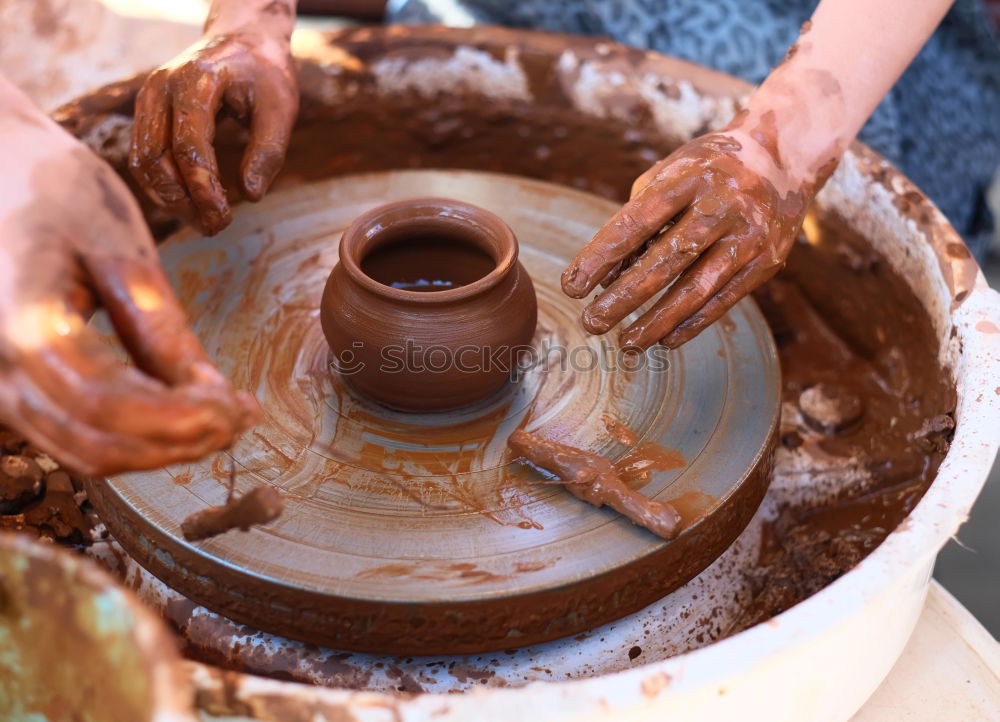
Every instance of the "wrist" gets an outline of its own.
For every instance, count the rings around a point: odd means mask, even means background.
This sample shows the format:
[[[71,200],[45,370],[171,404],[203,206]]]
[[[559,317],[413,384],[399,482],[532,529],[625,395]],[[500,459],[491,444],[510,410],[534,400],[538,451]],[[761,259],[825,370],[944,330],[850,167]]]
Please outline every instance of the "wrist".
[[[845,130],[847,125],[843,97],[835,80],[820,71],[808,69],[801,73],[785,72],[779,67],[752,96],[745,111],[736,118],[730,127],[744,136],[745,140],[755,146],[758,156],[761,150],[792,183],[804,188],[821,186],[835,166],[850,140],[851,134]]]
[[[227,35],[249,36],[288,45],[294,27],[296,0],[243,0],[239,3],[228,0],[214,0],[203,31],[206,37],[216,37]]]
[[[30,99],[24,92],[0,74],[0,123],[13,127],[20,125],[36,125],[49,122],[47,117]]]

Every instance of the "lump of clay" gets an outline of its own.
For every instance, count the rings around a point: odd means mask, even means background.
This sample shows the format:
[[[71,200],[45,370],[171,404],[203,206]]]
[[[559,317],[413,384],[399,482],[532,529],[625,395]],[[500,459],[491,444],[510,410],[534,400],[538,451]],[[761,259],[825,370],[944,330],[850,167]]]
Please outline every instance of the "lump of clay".
[[[182,522],[181,528],[185,539],[191,541],[209,538],[237,528],[247,532],[251,526],[269,523],[280,516],[284,509],[284,503],[278,490],[269,486],[261,486],[253,489],[237,498],[231,499],[224,505],[211,507],[192,514]]]
[[[41,494],[42,486],[43,471],[33,459],[20,455],[7,455],[0,458],[0,514],[12,514],[17,513]]]
[[[509,437],[508,444],[514,453],[557,476],[572,495],[598,507],[608,505],[636,524],[667,540],[674,539],[681,529],[681,516],[671,504],[653,500],[630,488],[625,484],[610,461],[596,454],[554,442],[521,430],[517,430]]]
[[[826,382],[822,382],[804,390],[800,395],[798,405],[807,424],[815,430],[825,434],[834,434],[839,433],[854,425],[862,417],[863,405],[859,397],[838,385]]]

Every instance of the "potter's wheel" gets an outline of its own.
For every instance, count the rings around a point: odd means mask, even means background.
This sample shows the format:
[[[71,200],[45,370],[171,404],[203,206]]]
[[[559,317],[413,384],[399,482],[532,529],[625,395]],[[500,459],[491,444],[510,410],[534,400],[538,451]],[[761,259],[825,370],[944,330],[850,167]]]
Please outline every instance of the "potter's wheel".
[[[166,242],[160,252],[203,344],[235,384],[256,394],[265,418],[227,453],[199,463],[115,477],[89,491],[104,521],[131,555],[177,590],[210,608],[265,631],[339,648],[408,654],[468,652],[516,647],[575,633],[635,611],[689,580],[720,554],[747,523],[765,490],[778,417],[779,371],[770,332],[753,302],[745,301],[694,341],[647,364],[669,359],[665,369],[623,367],[614,336],[588,337],[577,323],[582,304],[558,291],[559,272],[616,208],[615,203],[549,183],[478,172],[409,171],[356,176],[276,190],[259,205],[242,205],[231,228],[209,240],[184,231]],[[540,306],[535,363],[497,395],[471,408],[439,415],[415,415],[389,411],[359,397],[329,369],[330,358],[318,321],[319,299],[343,229],[361,212],[393,199],[432,195],[466,200],[499,214],[520,238],[522,262],[534,280]],[[676,504],[689,523],[677,539],[666,543],[610,511],[585,504],[505,453],[506,437],[518,427],[619,460],[641,493]],[[270,483],[286,494],[286,512],[273,525],[190,544],[180,536],[180,522],[193,512],[223,502],[232,459],[237,464],[237,492]],[[607,430],[615,422],[636,432],[636,445]]]

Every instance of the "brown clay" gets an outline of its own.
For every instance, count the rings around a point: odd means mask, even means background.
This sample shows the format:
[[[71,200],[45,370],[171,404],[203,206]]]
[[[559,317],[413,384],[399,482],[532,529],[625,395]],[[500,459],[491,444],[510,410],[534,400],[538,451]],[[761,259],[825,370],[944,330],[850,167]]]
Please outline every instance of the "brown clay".
[[[517,349],[531,343],[537,320],[537,304],[531,279],[518,261],[517,238],[499,217],[470,204],[444,199],[414,199],[384,205],[358,217],[342,235],[338,262],[328,278],[321,304],[321,323],[338,372],[364,393],[387,406],[407,411],[437,411],[457,408],[488,397],[504,385],[514,367]]]
[[[603,457],[578,449],[551,441],[518,429],[509,438],[508,445],[515,453],[549,472],[559,475],[567,490],[575,496],[597,507],[607,505],[628,518],[634,523],[667,540],[673,539],[681,529],[681,517],[671,504],[653,500],[629,488],[619,476],[613,464]]]
[[[191,541],[209,538],[237,528],[247,532],[251,526],[268,523],[276,519],[283,512],[284,504],[280,494],[274,487],[262,486],[253,489],[240,497],[229,500],[225,505],[209,507],[190,516],[182,524],[182,531],[186,540]]]

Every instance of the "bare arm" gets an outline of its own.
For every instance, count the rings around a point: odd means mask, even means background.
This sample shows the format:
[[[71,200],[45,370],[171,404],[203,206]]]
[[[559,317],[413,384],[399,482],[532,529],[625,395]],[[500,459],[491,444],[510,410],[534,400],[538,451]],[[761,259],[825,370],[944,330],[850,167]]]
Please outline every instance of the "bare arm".
[[[823,170],[836,162],[878,104],[916,55],[937,26],[954,0],[823,0],[784,61],[773,71],[750,99],[747,116],[741,126],[751,130],[764,122],[764,116],[773,111],[777,131],[775,141],[779,161],[799,185],[825,180]],[[769,159],[759,155],[766,144],[748,143],[747,152],[759,154],[753,165],[763,173],[772,169]]]
[[[809,204],[871,112],[933,32],[953,0],[823,0],[784,61],[751,96],[747,107],[726,129],[693,140],[643,174],[633,186],[632,198],[580,253],[563,274],[563,290],[572,297],[584,298],[602,282],[607,288],[584,310],[583,323],[591,333],[605,333],[663,289],[667,289],[651,308],[622,332],[623,343],[644,348],[658,342],[675,348],[699,333],[783,266]]]
[[[289,41],[293,30],[296,12],[296,0],[213,0],[205,24],[204,35],[211,36],[241,32],[251,32],[269,35]]]
[[[130,164],[132,173],[153,201],[174,215],[197,224],[206,233],[217,233],[231,221],[231,211],[220,178],[214,147],[216,117],[221,110],[249,125],[251,135],[239,170],[242,195],[256,202],[265,194],[283,162],[298,107],[297,83],[290,52],[290,40],[295,18],[295,0],[213,0],[202,40],[151,74],[137,99]]]

